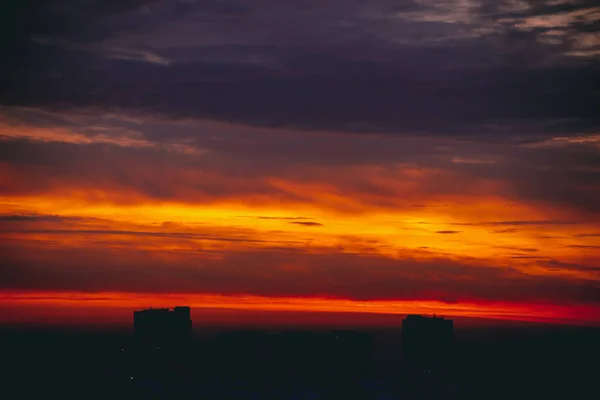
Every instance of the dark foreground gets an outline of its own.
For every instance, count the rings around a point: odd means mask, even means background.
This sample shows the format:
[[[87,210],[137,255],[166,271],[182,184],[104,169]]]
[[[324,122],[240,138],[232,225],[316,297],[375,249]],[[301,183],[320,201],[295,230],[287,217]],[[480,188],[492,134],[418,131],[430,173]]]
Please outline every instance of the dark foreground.
[[[404,375],[401,368],[399,331],[280,332],[252,331],[219,332],[207,331],[197,333],[184,363],[172,366],[177,372],[165,371],[164,376],[143,378],[137,375],[127,354],[128,334],[99,332],[5,329],[1,331],[2,386],[0,396],[7,399],[36,399],[73,398],[90,399],[135,398],[244,399],[405,399],[428,398],[457,399],[578,399],[600,398],[600,390],[597,379],[600,368],[600,331],[596,329],[569,328],[521,329],[498,328],[494,330],[457,331],[452,371],[444,382],[433,389]]]

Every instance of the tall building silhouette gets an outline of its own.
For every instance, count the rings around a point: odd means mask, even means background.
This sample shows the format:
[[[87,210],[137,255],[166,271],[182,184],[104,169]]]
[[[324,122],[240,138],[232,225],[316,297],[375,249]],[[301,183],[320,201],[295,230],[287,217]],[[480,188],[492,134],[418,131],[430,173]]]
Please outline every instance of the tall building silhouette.
[[[192,321],[190,315],[190,307],[184,307],[176,307],[172,310],[167,308],[138,310],[134,312],[133,327],[133,346],[128,353],[131,367],[130,378],[133,383],[144,381],[150,382],[154,385],[165,385],[188,377],[191,370],[191,361],[190,357],[192,337]]]
[[[444,371],[449,367],[452,360],[452,351],[454,339],[454,330],[453,321],[443,317],[419,315],[408,315],[402,322],[402,356],[405,366],[412,370],[423,370],[429,373],[435,373]]]
[[[134,341],[136,348],[140,350],[147,349],[157,349],[161,347],[168,348],[180,347],[185,344],[191,339],[192,329],[192,322],[190,314],[190,307],[182,306],[169,310],[168,308],[154,309],[147,309],[134,312]]]

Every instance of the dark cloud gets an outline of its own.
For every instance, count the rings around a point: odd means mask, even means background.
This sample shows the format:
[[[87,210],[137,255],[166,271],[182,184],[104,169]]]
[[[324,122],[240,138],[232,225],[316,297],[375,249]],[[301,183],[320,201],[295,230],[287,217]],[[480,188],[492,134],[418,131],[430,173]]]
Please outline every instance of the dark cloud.
[[[253,239],[242,237],[211,236],[198,234],[177,232],[162,232],[140,231],[112,230],[99,230],[87,229],[83,230],[67,229],[14,229],[10,231],[16,233],[36,234],[59,235],[75,235],[83,237],[87,235],[118,236],[142,236],[167,238],[178,239],[185,239],[232,242],[253,243],[265,243],[268,241]]]
[[[289,191],[273,183],[273,177],[300,184],[315,184],[378,207],[413,207],[429,197],[439,195],[474,196],[499,196],[517,201],[543,203],[581,213],[572,220],[561,219],[469,222],[469,226],[509,227],[520,226],[560,226],[589,223],[595,221],[588,214],[600,211],[600,153],[591,146],[586,152],[561,145],[562,151],[506,145],[488,145],[412,138],[364,137],[286,132],[256,133],[219,128],[218,135],[195,135],[195,132],[215,131],[209,125],[189,126],[184,131],[176,121],[172,129],[166,124],[160,128],[161,136],[151,122],[139,119],[136,129],[143,131],[147,125],[156,137],[151,139],[141,136],[116,134],[110,142],[106,129],[99,142],[88,144],[49,142],[11,138],[0,141],[0,160],[9,178],[0,183],[0,192],[13,195],[52,192],[67,186],[97,188],[122,196],[114,201],[136,201],[128,193],[159,200],[171,199],[206,202],[237,196],[253,195],[305,202],[317,201],[311,191]],[[499,160],[490,165],[452,162],[459,154],[464,160],[478,153],[480,157],[495,157]],[[409,173],[412,168],[422,168],[428,173],[417,179]],[[100,121],[89,121],[88,127],[105,127]],[[416,191],[401,190],[402,185],[411,185]],[[168,137],[174,132],[178,132],[177,140]],[[78,127],[84,125],[84,119],[76,123]],[[91,135],[86,140],[95,141],[96,136]],[[497,183],[490,191],[490,182]],[[69,115],[71,123],[77,119]]]
[[[517,231],[517,230],[513,228],[509,228],[507,229],[503,229],[490,231],[490,232],[499,234],[508,233],[516,233]]]
[[[177,199],[182,200],[211,201],[246,194],[276,196],[278,193],[288,199],[295,198],[292,193],[287,194],[267,183],[258,173],[248,170],[237,169],[230,174],[216,165],[204,172],[202,166],[208,169],[204,161],[188,156],[143,149],[122,148],[114,146],[94,145],[82,146],[74,144],[56,143],[0,142],[0,159],[6,167],[4,171],[10,173],[12,179],[0,183],[0,192],[9,195],[44,193],[60,190],[60,186],[77,186],[83,188],[101,188],[113,194],[118,202],[136,202],[136,196],[148,197],[157,200]]]
[[[59,222],[69,220],[78,220],[81,218],[75,217],[69,217],[54,215],[30,214],[13,214],[11,215],[0,215],[0,222],[31,222],[42,221]]]
[[[536,248],[514,247],[516,246],[496,246],[494,247],[499,248],[513,250],[521,252],[529,252],[527,253],[533,252],[537,252],[540,250]]]
[[[600,232],[596,232],[598,233],[584,233],[575,235],[576,237],[583,238],[596,237],[600,237]]]
[[[568,27],[557,27],[546,21],[541,28],[536,18],[589,9],[593,3],[572,3],[560,6],[534,6],[521,10],[482,1],[467,10],[458,1],[446,7],[433,2],[405,1],[400,4],[386,0],[371,2],[329,0],[307,4],[299,10],[296,1],[263,4],[232,1],[172,2],[156,1],[130,2],[118,7],[107,6],[105,2],[41,2],[6,17],[26,22],[15,29],[0,83],[3,95],[0,101],[7,105],[32,105],[62,109],[85,105],[107,109],[139,110],[178,118],[189,117],[214,119],[254,125],[361,132],[460,134],[481,137],[489,136],[486,127],[494,125],[500,129],[491,136],[502,137],[537,135],[541,129],[572,133],[597,130],[600,81],[593,43],[598,34],[596,13],[568,16]],[[539,39],[550,31],[563,31],[564,46],[548,44]]]
[[[440,230],[442,231],[438,231],[435,233],[442,234],[454,234],[461,233],[461,231],[445,230]]]
[[[587,213],[600,211],[600,153],[597,146],[550,140],[554,138],[597,134],[599,126],[600,88],[598,56],[593,55],[599,33],[597,9],[592,1],[539,2],[473,1],[468,8],[461,1],[440,2],[378,0],[373,2],[327,0],[305,4],[301,9],[291,0],[276,3],[225,1],[128,1],[116,7],[101,1],[31,2],[29,7],[14,4],[2,15],[21,24],[4,23],[11,39],[3,42],[0,76],[0,104],[12,107],[1,110],[11,124],[75,129],[87,137],[141,138],[141,145],[182,145],[209,150],[209,162],[197,162],[198,168],[235,170],[235,176],[264,175],[274,170],[290,176],[290,165],[412,164],[457,172],[457,179],[444,178],[424,189],[432,192],[473,194],[481,190],[473,179],[504,184],[499,194],[508,198],[546,203]],[[341,184],[347,192],[371,193],[379,206],[397,206],[398,191],[392,186],[358,176]],[[215,132],[208,126],[183,127],[180,122],[193,118],[281,128],[277,139],[273,132]],[[161,200],[184,195],[155,182],[130,176],[122,180]],[[309,138],[293,129],[364,133],[362,137],[343,138],[330,135]],[[231,192],[216,182],[200,183],[200,192],[219,198]],[[114,114],[154,116],[154,121],[112,121],[97,116]],[[277,191],[263,182],[249,181],[262,196]],[[371,138],[382,132],[400,140],[384,143]],[[312,181],[308,173],[293,171],[295,180]],[[5,154],[0,159],[15,162],[20,153]],[[83,108],[87,118],[74,118],[72,112]],[[93,126],[110,130],[94,131]],[[548,38],[562,43],[549,44]]]
[[[549,266],[554,266],[564,270],[579,271],[587,271],[596,272],[600,271],[600,265],[585,264],[568,262],[552,259],[546,259],[544,263]]]
[[[1,252],[4,256],[0,285],[5,289],[36,290],[132,291],[143,292],[246,294],[273,296],[324,296],[365,300],[374,299],[435,299],[445,301],[472,301],[484,299],[488,301],[536,301],[556,303],[567,301],[600,302],[600,290],[594,282],[547,276],[528,276],[509,268],[495,268],[476,266],[466,259],[462,261],[439,258],[423,261],[408,258],[393,259],[382,256],[335,253],[314,253],[280,250],[218,251],[219,257],[210,257],[211,251],[199,252],[156,253],[127,248],[113,249],[40,246],[34,251],[19,242],[2,245]]]
[[[317,222],[307,221],[292,221],[291,224],[293,224],[311,227],[321,227],[324,225],[322,224]]]
[[[455,223],[452,225],[463,226],[534,226],[555,225],[559,226],[566,225],[575,225],[584,224],[584,221],[553,220],[517,220],[513,221],[488,221],[472,223]]]
[[[509,257],[509,258],[514,259],[522,259],[539,260],[543,260],[543,258],[535,256],[524,255],[518,254],[520,255],[514,255]]]
[[[251,217],[254,218],[262,219],[267,220],[278,220],[289,221],[304,220],[309,219],[311,218],[303,217],[278,217],[264,216],[260,216],[258,217]]]

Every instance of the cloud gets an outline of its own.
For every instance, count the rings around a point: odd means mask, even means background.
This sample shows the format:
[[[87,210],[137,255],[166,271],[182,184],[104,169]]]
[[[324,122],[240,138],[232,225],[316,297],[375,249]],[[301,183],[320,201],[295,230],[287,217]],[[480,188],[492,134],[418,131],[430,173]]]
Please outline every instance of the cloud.
[[[567,247],[573,248],[584,249],[600,249],[600,245],[567,245]]]
[[[593,233],[583,233],[575,235],[577,237],[581,238],[596,237],[600,237],[600,232],[597,232]]]
[[[32,37],[33,41],[42,45],[57,46],[61,47],[67,50],[86,51],[99,54],[102,57],[112,59],[145,62],[164,66],[168,66],[172,61],[158,55],[152,51],[148,50],[111,47],[105,47],[100,45],[86,44],[81,44],[57,40],[47,37]]]
[[[512,259],[518,259],[535,260],[543,260],[543,258],[535,256],[525,255],[521,255],[520,253],[519,255],[514,255],[509,257]]]
[[[93,0],[86,9],[73,0],[60,7],[47,3],[21,10],[23,15],[5,17],[30,22],[18,31],[8,54],[12,61],[3,66],[2,101],[6,105],[70,108],[85,106],[103,109],[138,111],[177,118],[209,119],[265,127],[290,127],[306,130],[334,130],[340,132],[487,136],[490,124],[501,128],[496,137],[537,135],[539,131],[556,128],[556,121],[561,121],[561,134],[572,135],[598,130],[596,68],[597,31],[592,2],[516,7],[514,2],[462,1],[406,1],[402,5],[386,0],[371,2],[329,0],[309,5],[299,12],[295,3],[288,0],[267,6],[234,2],[157,2],[115,9]],[[551,28],[530,28],[533,23],[550,14]],[[569,18],[568,32],[553,21],[559,18]],[[564,44],[550,45],[539,40],[550,36]]]
[[[492,221],[478,222],[458,223],[454,223],[454,225],[463,226],[534,226],[555,225],[559,226],[566,225],[575,225],[584,224],[584,221],[555,220],[516,220],[514,221]]]
[[[600,271],[600,266],[596,265],[588,265],[580,263],[573,263],[552,259],[548,259],[544,261],[548,265],[558,267],[562,269],[579,270],[579,271],[583,270],[594,271]]]
[[[580,224],[589,218],[588,214],[599,210],[600,191],[595,184],[600,178],[600,150],[588,142],[564,143],[557,147],[524,147],[518,145],[464,142],[448,139],[441,142],[433,138],[344,135],[324,132],[270,131],[232,125],[220,125],[196,121],[158,120],[140,114],[132,116],[88,116],[92,112],[71,114],[26,112],[13,109],[11,118],[22,122],[21,132],[40,132],[39,137],[52,139],[35,140],[30,137],[13,136],[0,142],[1,169],[6,176],[2,188],[6,194],[47,193],[70,187],[85,187],[106,193],[114,201],[133,201],[131,195],[157,200],[210,202],[238,196],[253,197],[257,201],[268,201],[270,196],[298,203],[324,202],[326,192],[336,207],[361,208],[359,203],[383,208],[412,207],[416,204],[439,207],[443,199],[501,197],[509,201],[530,203],[537,207],[565,209],[575,213],[570,219],[497,221],[467,222],[472,226],[505,227]],[[73,142],[55,134],[62,129],[67,133],[104,125],[115,145],[86,132],[86,142]],[[475,153],[492,155],[500,160],[494,164],[457,164],[451,161],[458,155],[469,157]],[[127,144],[131,128],[139,132],[138,138],[145,146]],[[32,117],[38,126],[30,127],[22,119]],[[347,198],[343,202],[335,201],[337,197]]]
[[[259,216],[257,217],[249,217],[252,218],[256,218],[266,220],[280,220],[289,221],[302,220],[311,219],[307,217],[283,217],[263,216]]]
[[[140,61],[161,65],[168,66],[171,62],[171,61],[154,53],[154,52],[146,50],[135,49],[117,48],[108,48],[104,51],[105,57],[109,58],[125,60]]]
[[[155,150],[200,155],[204,153],[203,149],[183,143],[164,141],[156,141],[146,137],[140,130],[140,122],[124,116],[116,117],[110,114],[106,114],[100,117],[90,115],[90,110],[86,113],[79,113],[75,112],[65,113],[54,112],[37,108],[20,107],[14,108],[4,108],[0,106],[0,110],[5,122],[0,125],[0,143],[13,140],[25,140],[37,142],[49,142],[79,144],[103,144],[124,147],[150,148]],[[115,120],[121,124],[114,124]]]
[[[25,222],[48,221],[56,221],[75,220],[80,219],[76,217],[67,217],[56,215],[51,215],[29,214],[13,214],[11,215],[0,215],[0,222]]]
[[[491,268],[472,265],[467,258],[460,261],[441,258],[422,260],[407,258],[396,259],[375,255],[273,251],[268,249],[247,251],[242,250],[220,253],[218,257],[183,252],[171,253],[142,251],[129,247],[106,249],[100,247],[84,248],[55,248],[42,246],[32,253],[29,246],[11,244],[11,251],[6,253],[6,243],[1,250],[6,256],[0,279],[3,289],[40,290],[127,291],[167,293],[192,293],[249,294],[272,296],[322,296],[362,300],[377,299],[435,299],[449,301],[484,299],[488,301],[598,301],[598,286],[592,282],[540,276],[534,279],[509,268]]]
[[[528,248],[512,246],[495,246],[498,248],[513,250],[521,252],[529,252],[527,253],[534,252],[539,252],[539,249],[535,248]]]
[[[321,227],[324,225],[322,224],[317,222],[307,221],[292,221],[291,224],[293,224],[311,227]]]
[[[594,232],[600,217],[599,85],[597,4],[587,1],[408,1],[308,0],[299,7],[295,1],[124,1],[115,3],[67,0],[61,4],[35,1],[0,18],[21,22],[1,48],[8,62],[0,64],[0,200],[2,229],[0,281],[4,288],[239,293],[357,298],[531,301],[598,301]]]
[[[600,45],[600,33],[595,26],[600,19],[600,9],[594,2],[573,0],[564,2],[540,1],[535,2],[520,0],[501,1],[467,0],[442,1],[430,0],[414,0],[418,7],[400,11],[394,15],[402,20],[446,26],[438,35],[425,37],[431,41],[465,40],[477,38],[481,40],[488,39],[494,45],[493,37],[503,37],[509,39],[534,40],[544,45],[546,52],[545,57],[554,53],[568,56],[595,57]],[[577,51],[578,47],[587,50]],[[536,48],[531,43],[529,47]]]
[[[234,242],[257,243],[263,243],[266,241],[252,239],[241,237],[211,236],[198,234],[177,232],[160,232],[138,231],[110,230],[96,230],[88,229],[82,230],[68,229],[64,230],[58,229],[14,229],[10,232],[17,233],[35,234],[56,235],[69,235],[84,236],[89,235],[116,236],[142,236],[181,239],[189,239],[200,240]]]

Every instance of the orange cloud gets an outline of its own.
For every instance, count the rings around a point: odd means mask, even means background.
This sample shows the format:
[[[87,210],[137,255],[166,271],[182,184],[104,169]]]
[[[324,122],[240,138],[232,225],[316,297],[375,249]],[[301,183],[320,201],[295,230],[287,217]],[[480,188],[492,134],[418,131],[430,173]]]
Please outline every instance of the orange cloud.
[[[0,290],[116,293],[156,293],[158,303],[165,293],[201,293],[205,296],[226,296],[217,301],[231,309],[282,312],[307,312],[374,313],[369,307],[381,307],[391,314],[431,308],[463,315],[558,320],[577,319],[567,310],[595,309],[600,278],[598,215],[574,195],[565,199],[551,189],[548,201],[546,186],[526,197],[516,187],[529,189],[535,174],[523,181],[492,169],[480,174],[479,169],[494,168],[506,161],[487,163],[463,161],[486,159],[482,157],[436,154],[409,162],[395,161],[383,138],[363,160],[359,147],[371,145],[361,139],[348,147],[349,161],[340,156],[336,162],[325,156],[336,155],[333,138],[323,134],[326,153],[316,156],[305,149],[303,155],[311,162],[284,161],[263,151],[256,162],[244,157],[234,140],[199,153],[162,151],[159,143],[137,135],[151,146],[128,141],[128,134],[115,135],[119,142],[106,142],[102,136],[42,129],[29,131],[28,142],[22,141],[26,132],[8,131],[12,136],[0,153],[0,254],[3,263]],[[239,305],[238,297],[267,299],[258,306]],[[588,190],[586,175],[582,175],[574,190]],[[387,158],[379,163],[375,157],[380,150]],[[295,154],[282,144],[277,144],[291,156]],[[435,164],[444,155],[448,164]]]

